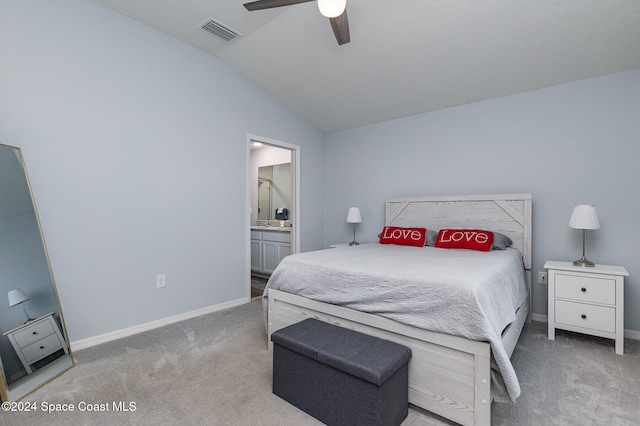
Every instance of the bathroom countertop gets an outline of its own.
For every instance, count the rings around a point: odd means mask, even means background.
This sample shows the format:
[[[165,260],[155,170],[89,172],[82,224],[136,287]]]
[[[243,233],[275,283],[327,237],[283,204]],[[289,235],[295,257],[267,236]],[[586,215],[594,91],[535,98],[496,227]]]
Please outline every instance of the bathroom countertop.
[[[251,230],[269,231],[276,232],[285,232],[290,233],[291,231],[291,227],[270,226],[251,226]]]

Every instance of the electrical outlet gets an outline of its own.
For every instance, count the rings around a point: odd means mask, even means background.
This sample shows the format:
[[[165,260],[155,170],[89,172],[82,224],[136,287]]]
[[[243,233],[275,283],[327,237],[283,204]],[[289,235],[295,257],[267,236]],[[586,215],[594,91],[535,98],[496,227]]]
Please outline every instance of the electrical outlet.
[[[544,285],[548,284],[548,279],[547,272],[541,271],[539,271],[538,274],[538,283],[542,285]]]
[[[160,274],[162,275],[157,275],[157,281],[156,279],[157,288],[164,288],[166,285],[166,278],[165,274]]]

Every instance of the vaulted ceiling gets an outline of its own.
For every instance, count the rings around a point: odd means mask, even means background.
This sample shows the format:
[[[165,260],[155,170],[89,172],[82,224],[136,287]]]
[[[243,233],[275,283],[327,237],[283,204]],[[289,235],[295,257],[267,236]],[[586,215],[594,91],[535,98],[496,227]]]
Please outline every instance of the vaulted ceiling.
[[[274,9],[248,12],[239,0],[92,0],[215,55],[323,131],[329,132],[532,90],[640,67],[640,1],[634,0],[347,0],[351,42],[341,46],[337,44],[328,19],[320,14],[315,1]],[[236,39],[225,41],[200,28],[210,17],[241,34]]]

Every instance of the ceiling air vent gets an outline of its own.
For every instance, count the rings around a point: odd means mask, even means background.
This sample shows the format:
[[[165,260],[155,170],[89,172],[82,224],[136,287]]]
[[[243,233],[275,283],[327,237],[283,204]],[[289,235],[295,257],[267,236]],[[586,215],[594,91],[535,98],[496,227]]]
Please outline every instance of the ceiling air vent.
[[[209,18],[201,25],[201,29],[210,33],[228,42],[240,36],[240,33],[211,18]]]

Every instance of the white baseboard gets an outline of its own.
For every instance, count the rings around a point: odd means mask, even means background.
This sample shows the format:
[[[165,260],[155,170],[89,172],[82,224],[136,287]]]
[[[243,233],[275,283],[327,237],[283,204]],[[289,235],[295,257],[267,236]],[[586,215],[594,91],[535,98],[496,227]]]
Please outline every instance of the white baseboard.
[[[640,340],[640,332],[638,331],[625,329],[624,333],[624,337],[627,338],[635,340]]]
[[[640,340],[640,331],[625,329],[624,332],[624,337],[627,338],[634,340]],[[533,313],[531,317],[532,321],[542,322],[547,323],[548,321],[547,315]]]
[[[541,322],[548,322],[547,317],[546,315],[540,314],[532,313],[531,317],[532,321]]]
[[[129,336],[181,321],[197,317],[203,315],[216,312],[238,306],[248,302],[248,298],[243,298],[196,310],[154,321],[127,328],[80,340],[71,342],[72,351],[82,350],[90,347]]]

